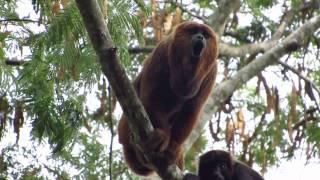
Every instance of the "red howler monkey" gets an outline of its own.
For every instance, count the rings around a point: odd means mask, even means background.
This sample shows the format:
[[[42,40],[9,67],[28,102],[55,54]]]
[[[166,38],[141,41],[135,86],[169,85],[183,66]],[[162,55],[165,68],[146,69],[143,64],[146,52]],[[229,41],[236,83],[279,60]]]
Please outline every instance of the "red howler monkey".
[[[150,118],[152,124],[155,129],[151,136],[145,140],[145,147],[152,151],[157,151],[163,153],[165,159],[170,163],[176,163],[182,170],[183,164],[183,155],[181,147],[184,142],[192,130],[198,118],[200,112],[210,93],[216,77],[217,69],[217,37],[210,27],[206,25],[193,22],[184,22],[176,27],[173,33],[159,43],[150,55],[145,61],[143,69],[134,82],[134,86],[138,96]],[[125,159],[129,167],[136,173],[140,175],[147,175],[154,171],[144,158],[142,153],[131,144],[131,136],[126,117],[122,116],[118,126],[119,140],[123,147]]]
[[[258,174],[258,173],[248,166],[239,161],[233,159],[231,155],[228,152],[220,150],[212,150],[200,156],[198,176],[190,174],[186,175],[183,180],[264,180],[262,176]]]

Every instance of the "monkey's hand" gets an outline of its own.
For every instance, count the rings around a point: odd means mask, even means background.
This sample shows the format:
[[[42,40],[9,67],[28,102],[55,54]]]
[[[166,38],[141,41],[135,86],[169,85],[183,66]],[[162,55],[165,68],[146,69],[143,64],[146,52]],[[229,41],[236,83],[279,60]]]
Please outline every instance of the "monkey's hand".
[[[182,170],[184,169],[184,165],[183,150],[181,145],[172,140],[171,140],[169,145],[168,146],[168,147],[164,153],[165,158],[168,163],[171,164],[176,163],[178,167]]]
[[[162,129],[156,128],[151,134],[151,135],[147,140],[144,146],[145,146],[145,149],[152,152],[164,152],[167,148],[169,144],[170,140],[170,135]]]
[[[171,140],[170,142],[170,132],[157,128],[156,128],[149,138],[145,144],[145,149],[150,152],[154,152],[153,161],[158,161],[162,162],[166,164],[177,164],[180,169],[182,170],[184,165],[182,148],[181,145]]]
[[[172,164],[176,163],[178,159],[180,160],[181,149],[179,145],[177,143],[171,142],[170,141],[170,132],[157,128],[156,128],[147,141],[144,145],[146,150],[153,153],[152,157],[154,162],[162,162],[165,164]],[[182,168],[179,162],[177,165],[181,168]]]

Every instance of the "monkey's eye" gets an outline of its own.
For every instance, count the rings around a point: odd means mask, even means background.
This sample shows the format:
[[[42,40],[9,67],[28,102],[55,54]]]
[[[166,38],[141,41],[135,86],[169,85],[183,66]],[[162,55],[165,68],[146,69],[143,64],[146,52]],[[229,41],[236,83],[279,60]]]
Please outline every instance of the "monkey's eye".
[[[202,31],[203,36],[207,39],[211,38],[210,37],[209,32],[208,34],[205,30],[203,33]]]
[[[219,167],[222,169],[227,169],[227,165],[225,163],[221,163],[220,165],[219,163]]]
[[[194,34],[198,33],[199,30],[196,28],[190,28],[188,31],[189,33],[193,35]]]
[[[192,35],[199,33],[201,33],[204,37],[205,39],[209,39],[210,38],[210,34],[206,31],[202,30],[198,28],[192,28],[188,29],[188,32]]]

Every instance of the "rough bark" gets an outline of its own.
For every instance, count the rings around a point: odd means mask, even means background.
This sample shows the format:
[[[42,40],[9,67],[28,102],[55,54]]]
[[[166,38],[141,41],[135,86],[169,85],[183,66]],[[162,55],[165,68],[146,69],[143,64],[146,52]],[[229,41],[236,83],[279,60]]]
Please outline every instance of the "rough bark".
[[[232,13],[238,10],[240,6],[240,0],[219,0],[218,3],[218,7],[210,19],[210,24],[213,29],[219,36],[223,35],[224,30],[227,23],[229,19],[231,13]]]
[[[150,121],[127,76],[124,69],[120,63],[120,61],[116,53],[116,49],[113,45],[112,40],[106,25],[100,8],[98,4],[97,0],[77,0],[77,5],[92,43],[100,62],[102,70],[114,91],[117,98],[122,108],[125,115],[127,116],[130,128],[132,130],[135,144],[137,143],[140,149],[143,142],[153,130],[153,128]],[[155,167],[156,172],[164,179],[170,180],[173,179],[182,179],[182,175],[177,166],[166,164],[160,161],[152,161],[152,163]],[[147,159],[156,159],[157,155],[151,152],[147,152],[142,149]]]

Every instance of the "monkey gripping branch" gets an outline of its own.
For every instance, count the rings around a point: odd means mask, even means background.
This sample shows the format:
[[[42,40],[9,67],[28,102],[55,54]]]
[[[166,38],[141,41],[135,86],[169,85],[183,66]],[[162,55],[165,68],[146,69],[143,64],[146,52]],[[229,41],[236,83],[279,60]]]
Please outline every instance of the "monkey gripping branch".
[[[98,4],[97,0],[76,0],[77,5],[92,43],[100,62],[102,69],[113,89],[126,117],[130,118],[129,125],[133,133],[134,141],[137,142],[138,146],[146,156],[147,159],[155,166],[154,168],[161,178],[168,180],[175,179],[182,179],[182,174],[179,169],[175,164],[169,165],[157,160],[160,155],[150,152],[144,151],[141,147],[142,143],[141,139],[146,139],[153,130],[153,128],[150,121],[129,80],[126,75],[124,68],[121,65],[110,35],[106,25],[100,8]]]

